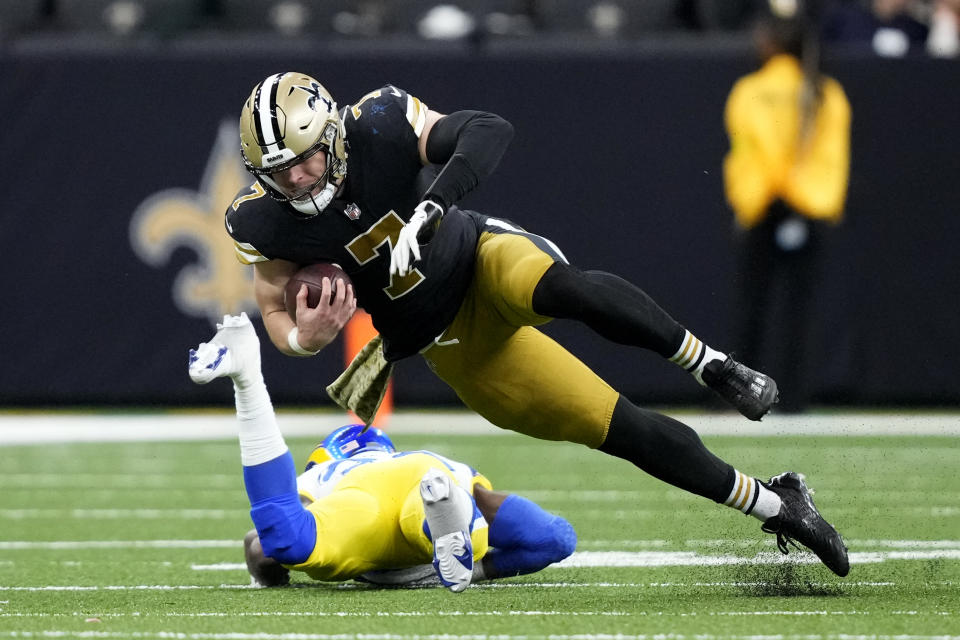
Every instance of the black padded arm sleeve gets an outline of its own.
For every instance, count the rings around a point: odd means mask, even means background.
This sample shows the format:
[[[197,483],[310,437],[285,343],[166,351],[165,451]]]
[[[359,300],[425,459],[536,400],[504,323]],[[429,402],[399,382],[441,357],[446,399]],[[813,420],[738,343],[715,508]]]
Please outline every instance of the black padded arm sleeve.
[[[426,192],[423,199],[432,199],[446,209],[459,200],[493,172],[513,137],[513,127],[509,122],[494,114],[480,111],[465,110],[452,113],[438,120],[430,131],[426,147],[427,159],[432,163],[445,165]]]

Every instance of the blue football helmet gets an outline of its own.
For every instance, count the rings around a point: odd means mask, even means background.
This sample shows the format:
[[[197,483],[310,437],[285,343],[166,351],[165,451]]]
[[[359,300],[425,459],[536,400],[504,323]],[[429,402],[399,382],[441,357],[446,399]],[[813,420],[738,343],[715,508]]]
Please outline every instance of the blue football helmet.
[[[305,471],[315,465],[331,460],[347,459],[359,453],[367,451],[383,451],[391,454],[397,450],[387,434],[379,428],[373,427],[368,428],[361,424],[351,424],[339,428],[330,433],[311,453],[306,464]]]

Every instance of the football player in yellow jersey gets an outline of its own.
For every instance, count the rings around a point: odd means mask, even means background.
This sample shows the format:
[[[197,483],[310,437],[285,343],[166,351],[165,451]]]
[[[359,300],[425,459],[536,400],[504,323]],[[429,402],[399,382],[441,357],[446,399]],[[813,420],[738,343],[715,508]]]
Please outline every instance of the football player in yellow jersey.
[[[635,285],[611,273],[576,269],[551,240],[528,232],[515,223],[459,208],[456,204],[494,170],[512,137],[512,126],[496,114],[468,109],[442,115],[400,88],[386,84],[341,110],[319,81],[299,72],[274,73],[255,85],[240,113],[242,161],[257,181],[240,193],[226,211],[225,226],[234,241],[239,261],[254,266],[254,292],[268,336],[278,349],[291,356],[310,356],[330,344],[359,305],[369,312],[382,341],[382,356],[359,368],[356,380],[385,382],[390,363],[418,355],[469,407],[497,426],[539,438],[577,442],[626,460],[667,483],[756,517],[782,544],[793,538],[813,550],[834,573],[847,575],[847,551],[838,532],[820,516],[800,475],[790,472],[760,482],[709,452],[693,429],[671,418],[635,405],[563,347],[535,328],[555,318],[578,320],[614,343],[649,349],[680,366],[751,419],[760,420],[779,397],[775,381],[702,342]],[[307,287],[300,288],[293,320],[284,297],[286,284],[301,265],[333,261],[346,270],[355,285],[333,289],[326,280],[317,306],[306,305]],[[361,385],[345,384],[343,396],[364,399],[377,395],[351,392]],[[589,190],[589,170],[573,167]],[[582,140],[571,130],[571,156]],[[369,413],[346,401],[362,417]],[[585,221],[596,212],[582,210]]]
[[[190,352],[189,373],[194,382],[205,383],[218,377],[230,377],[234,383],[244,477],[255,528],[245,537],[245,554],[250,573],[258,583],[267,586],[287,584],[290,570],[301,571],[319,581],[341,581],[355,578],[377,583],[398,584],[434,576],[453,592],[462,592],[472,581],[535,572],[572,554],[577,539],[571,524],[519,496],[493,491],[489,480],[467,465],[428,451],[397,452],[388,436],[378,429],[351,424],[334,431],[313,451],[303,474],[295,476],[293,461],[280,433],[260,368],[259,340],[246,315],[226,317],[213,339]]]

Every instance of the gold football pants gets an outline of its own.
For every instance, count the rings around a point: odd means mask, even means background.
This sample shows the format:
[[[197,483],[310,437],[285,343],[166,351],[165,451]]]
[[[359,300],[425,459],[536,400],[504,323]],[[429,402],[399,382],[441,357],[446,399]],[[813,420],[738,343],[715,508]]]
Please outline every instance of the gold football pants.
[[[502,221],[490,219],[478,242],[474,279],[453,322],[422,354],[433,371],[453,389],[467,406],[497,426],[542,439],[572,441],[596,448],[604,441],[619,394],[581,361],[553,340],[533,327],[548,322],[550,318],[536,314],[532,307],[533,290],[542,276],[555,261],[567,262],[558,249],[548,241]]]

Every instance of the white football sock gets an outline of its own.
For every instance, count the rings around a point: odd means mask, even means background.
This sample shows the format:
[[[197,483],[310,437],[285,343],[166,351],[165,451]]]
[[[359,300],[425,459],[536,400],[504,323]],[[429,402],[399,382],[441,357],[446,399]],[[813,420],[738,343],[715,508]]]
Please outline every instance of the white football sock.
[[[270,397],[262,377],[259,339],[245,312],[238,316],[225,315],[222,323],[217,325],[218,331],[209,343],[201,343],[196,351],[191,349],[189,371],[191,379],[198,384],[205,384],[216,378],[229,377],[234,385],[236,411],[239,424],[239,436],[242,464],[246,466],[253,466],[274,459],[288,450],[278,426]]]
[[[722,361],[727,358],[726,354],[713,349],[701,341],[687,329],[678,351],[668,359],[691,373],[700,385],[705,386],[702,376],[703,369],[706,364],[717,359]]]
[[[735,470],[735,481],[730,493],[724,504],[737,509],[745,514],[753,516],[762,521],[778,515],[782,502],[777,494],[764,486],[760,481]]]
[[[243,388],[234,383],[235,399],[239,428],[239,441],[243,466],[252,466],[269,461],[285,453],[288,449],[278,425],[267,389],[261,377],[259,382]]]

